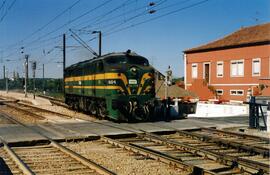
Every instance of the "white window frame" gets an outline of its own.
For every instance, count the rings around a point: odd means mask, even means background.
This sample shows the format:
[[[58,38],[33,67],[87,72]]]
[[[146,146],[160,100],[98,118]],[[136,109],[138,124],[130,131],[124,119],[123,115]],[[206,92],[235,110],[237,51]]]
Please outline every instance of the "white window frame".
[[[233,96],[244,96],[244,90],[238,89],[233,89],[231,90],[230,91],[230,95]],[[232,94],[233,91],[237,92],[235,93],[237,94]],[[237,93],[240,92],[241,90],[242,94]]]
[[[224,74],[224,62],[222,61],[218,61],[216,65],[216,74],[217,78],[222,78]],[[218,75],[218,65],[221,64],[222,64],[222,75]]]
[[[217,89],[216,90],[215,89],[216,95],[223,95],[224,94],[224,90],[222,89]],[[221,91],[221,93],[217,93],[217,91]]]
[[[260,76],[261,74],[261,66],[262,68],[261,63],[261,58],[255,58],[253,59],[252,60],[252,74],[253,78],[255,76]],[[259,61],[260,66],[259,73],[257,74],[254,73],[254,61]]]
[[[244,77],[245,73],[245,64],[244,59],[240,59],[238,60],[231,60],[230,65],[230,76],[233,77]],[[242,62],[243,64],[243,75],[232,75],[232,63],[236,63],[234,62]],[[238,71],[238,66],[237,68],[237,73]]]
[[[198,63],[192,63],[191,70],[191,77],[194,79],[198,78]],[[196,66],[196,76],[193,76],[193,67]]]

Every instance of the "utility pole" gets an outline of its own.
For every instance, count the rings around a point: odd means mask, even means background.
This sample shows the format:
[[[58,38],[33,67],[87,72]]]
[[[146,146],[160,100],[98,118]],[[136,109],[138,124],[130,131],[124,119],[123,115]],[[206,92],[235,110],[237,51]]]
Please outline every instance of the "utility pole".
[[[36,90],[35,85],[35,75],[36,65],[36,61],[35,61],[33,62],[32,63],[33,78],[33,99],[35,99],[35,94]]]
[[[25,55],[25,97],[27,97],[27,89],[28,75],[28,61],[29,55]]]
[[[5,82],[6,86],[6,93],[8,93],[8,84],[6,76],[6,69],[4,64],[3,69],[3,78]]]
[[[98,33],[99,35],[99,56],[101,56],[102,52],[101,53],[102,47],[102,32],[100,31],[93,31],[92,34],[94,34]]]
[[[45,85],[44,72],[44,65],[43,63],[42,72],[43,72],[42,76],[43,80],[42,78],[43,82],[42,80],[43,84],[43,93],[45,96]]]
[[[3,78],[5,81],[5,64],[3,67]]]
[[[8,89],[9,91],[8,86],[9,86],[8,83],[8,69],[6,72],[6,76],[7,75],[5,79],[6,81],[6,93],[8,93]]]
[[[168,97],[168,86],[171,86],[172,84],[172,69],[171,71],[170,66],[168,66],[168,70],[166,71],[165,84],[165,99],[169,98]]]
[[[99,56],[101,56],[102,52],[101,54],[102,44],[102,32],[100,30],[99,35]]]
[[[66,36],[67,35],[63,34],[63,93],[65,97],[65,72],[66,58]]]

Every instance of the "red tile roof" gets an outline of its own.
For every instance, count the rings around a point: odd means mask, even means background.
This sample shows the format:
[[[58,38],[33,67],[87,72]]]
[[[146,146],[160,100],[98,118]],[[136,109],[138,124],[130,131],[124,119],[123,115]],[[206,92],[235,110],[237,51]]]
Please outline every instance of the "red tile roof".
[[[242,28],[239,30],[233,33],[228,35],[223,38],[198,47],[192,48],[184,51],[185,53],[202,52],[207,51],[224,49],[238,47],[251,45],[262,44],[270,44],[270,23],[265,23],[267,24],[263,24],[249,27]]]

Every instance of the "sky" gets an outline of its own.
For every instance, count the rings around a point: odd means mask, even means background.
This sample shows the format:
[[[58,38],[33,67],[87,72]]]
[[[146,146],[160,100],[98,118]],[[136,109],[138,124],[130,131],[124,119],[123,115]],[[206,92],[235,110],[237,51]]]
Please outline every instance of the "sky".
[[[3,65],[5,65],[11,77],[12,71],[17,71],[22,76],[24,70],[23,66],[25,54],[28,54],[30,62],[37,61],[37,77],[42,77],[42,64],[44,64],[45,70],[45,77],[50,78],[57,78],[62,77],[62,36],[65,32],[67,39],[67,66],[83,60],[92,58],[93,54],[74,39],[71,35],[70,29],[77,35],[95,51],[98,52],[98,41],[95,34],[91,32],[95,30],[102,31],[102,54],[113,52],[122,52],[129,49],[147,58],[151,64],[163,73],[167,70],[168,66],[172,68],[174,77],[180,77],[184,75],[183,54],[184,50],[198,46],[216,40],[244,27],[266,23],[270,21],[270,0],[0,0],[0,78],[3,77]],[[30,77],[33,71],[30,70]]]

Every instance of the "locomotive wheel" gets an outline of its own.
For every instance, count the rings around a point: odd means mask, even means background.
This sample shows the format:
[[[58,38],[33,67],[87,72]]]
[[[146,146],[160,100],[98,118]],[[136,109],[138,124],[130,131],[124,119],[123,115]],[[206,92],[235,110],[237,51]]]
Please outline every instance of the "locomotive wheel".
[[[97,108],[95,104],[93,103],[92,102],[90,109],[91,114],[96,115],[97,113]]]
[[[106,107],[105,102],[100,102],[97,109],[97,113],[98,117],[101,117],[99,118],[104,119],[106,116]]]

